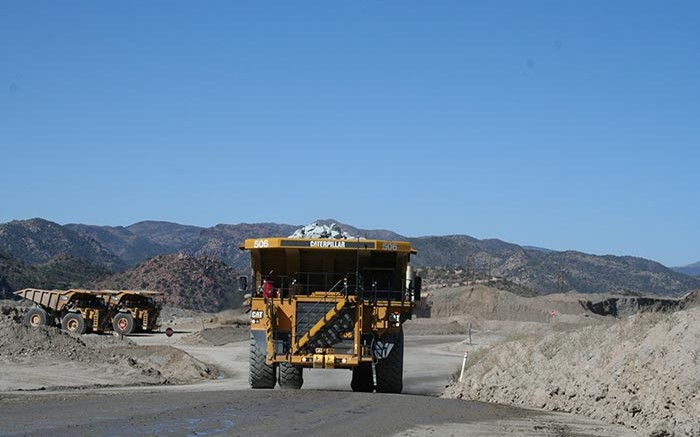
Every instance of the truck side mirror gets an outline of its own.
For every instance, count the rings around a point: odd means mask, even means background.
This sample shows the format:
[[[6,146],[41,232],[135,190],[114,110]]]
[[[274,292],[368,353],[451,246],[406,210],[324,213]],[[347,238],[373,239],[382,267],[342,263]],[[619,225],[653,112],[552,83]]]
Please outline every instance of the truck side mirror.
[[[243,292],[247,291],[248,287],[248,277],[244,275],[242,275],[238,277],[239,284],[238,292]]]
[[[422,279],[419,275],[414,278],[413,288],[414,296],[414,300],[418,302],[421,298]]]

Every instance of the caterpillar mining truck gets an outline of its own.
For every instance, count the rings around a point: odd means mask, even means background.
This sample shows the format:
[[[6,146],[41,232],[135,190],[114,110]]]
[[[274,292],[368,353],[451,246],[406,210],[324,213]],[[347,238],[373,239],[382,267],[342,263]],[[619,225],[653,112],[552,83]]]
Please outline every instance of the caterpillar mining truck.
[[[80,334],[88,332],[102,332],[110,330],[128,335],[138,330],[149,332],[155,329],[161,306],[155,299],[163,295],[163,292],[123,290],[119,291],[107,290],[84,290],[80,289],[60,290],[47,290],[27,288],[13,293],[36,304],[25,313],[24,324],[32,327],[56,325],[69,332]]]
[[[348,369],[352,371],[351,387],[353,391],[366,392],[400,393],[403,387],[403,335],[402,324],[411,318],[415,303],[420,299],[421,278],[414,275],[409,264],[411,255],[417,253],[408,242],[358,239],[262,238],[246,240],[240,249],[250,251],[252,272],[250,297],[251,335],[249,381],[252,388],[274,388],[279,381],[280,388],[299,389],[303,385],[303,369]],[[249,289],[248,276],[241,276],[240,290]]]

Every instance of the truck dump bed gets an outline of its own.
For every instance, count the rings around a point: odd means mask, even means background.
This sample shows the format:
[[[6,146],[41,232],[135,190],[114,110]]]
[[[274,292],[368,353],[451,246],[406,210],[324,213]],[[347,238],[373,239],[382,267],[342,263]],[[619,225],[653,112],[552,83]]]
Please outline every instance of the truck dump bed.
[[[162,296],[162,292],[143,290],[87,290],[83,289],[49,290],[27,288],[13,293],[38,305],[30,309],[25,317],[25,325],[34,326],[59,324],[64,329],[76,333],[84,333],[89,329],[96,333],[112,329],[127,335],[138,329],[149,331],[154,329],[160,312],[160,304],[153,299]]]
[[[28,288],[14,292],[14,294],[18,296],[33,302],[43,307],[49,308],[60,312],[68,301],[70,296],[74,294],[76,290],[48,290]]]

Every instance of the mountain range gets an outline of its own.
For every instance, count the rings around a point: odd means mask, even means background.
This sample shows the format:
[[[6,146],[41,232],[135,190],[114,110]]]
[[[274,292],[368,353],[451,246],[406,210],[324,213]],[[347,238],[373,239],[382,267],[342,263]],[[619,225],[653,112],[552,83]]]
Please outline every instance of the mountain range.
[[[672,270],[687,275],[696,277],[700,277],[700,262],[696,262],[685,266],[679,267],[672,267]]]
[[[147,276],[143,264],[156,257],[169,254],[185,254],[188,272],[205,272],[197,264],[203,259],[220,261],[235,271],[247,271],[249,255],[238,248],[244,239],[265,236],[288,236],[300,226],[273,223],[237,224],[221,224],[206,228],[159,221],[146,221],[123,227],[76,224],[62,225],[38,218],[0,224],[0,251],[6,252],[0,259],[0,287],[5,280],[7,290],[32,281],[45,284],[60,273],[64,276],[55,280],[62,284],[109,284],[114,287],[141,286],[137,278]],[[367,238],[410,241],[419,252],[411,262],[418,267],[457,267],[461,271],[502,278],[538,293],[548,293],[560,291],[650,293],[675,296],[700,287],[700,280],[647,259],[625,256],[598,256],[575,251],[554,251],[536,247],[525,247],[495,239],[478,239],[465,235],[406,237],[390,230],[367,230],[340,223],[341,228],[350,234]],[[169,270],[184,268],[180,262],[160,263],[159,280],[179,289],[187,287],[190,282],[180,280],[178,272]],[[229,272],[211,279],[211,283],[232,277]],[[82,262],[83,266],[63,267],[69,260]],[[325,218],[316,223],[327,224],[337,221]],[[17,281],[23,275],[17,272],[26,272],[27,281]],[[150,288],[155,282],[145,281]]]

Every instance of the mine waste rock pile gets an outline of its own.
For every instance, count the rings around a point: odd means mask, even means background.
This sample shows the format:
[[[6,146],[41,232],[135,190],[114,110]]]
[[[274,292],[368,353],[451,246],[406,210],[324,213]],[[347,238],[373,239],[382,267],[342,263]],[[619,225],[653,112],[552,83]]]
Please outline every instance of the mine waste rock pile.
[[[645,312],[672,312],[697,306],[700,306],[700,290],[695,290],[680,298],[643,297],[631,296],[617,296],[595,301],[587,300],[581,300],[579,301],[584,308],[593,313],[604,316],[627,316],[638,313]]]
[[[354,239],[359,238],[350,235],[346,232],[343,231],[337,223],[331,223],[329,226],[316,223],[311,223],[298,229],[287,238],[302,239]]]
[[[620,319],[605,317],[599,323],[577,328],[554,326],[546,335],[529,337],[521,335],[476,352],[469,357],[463,381],[450,385],[444,393],[445,397],[470,399],[581,414],[612,423],[623,424],[646,436],[700,436],[700,313],[700,308],[696,307],[669,313],[641,313]]]

